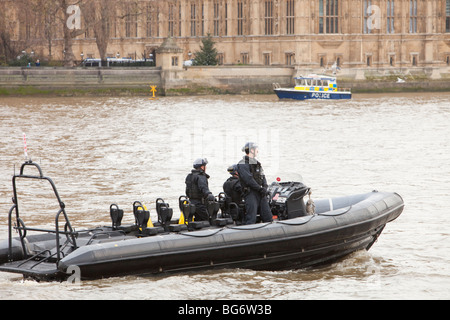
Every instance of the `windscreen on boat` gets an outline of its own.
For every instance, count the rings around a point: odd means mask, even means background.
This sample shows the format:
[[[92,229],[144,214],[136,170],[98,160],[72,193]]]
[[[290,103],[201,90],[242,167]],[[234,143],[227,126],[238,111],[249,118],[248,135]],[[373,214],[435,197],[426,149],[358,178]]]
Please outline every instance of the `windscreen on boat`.
[[[323,79],[319,78],[315,79],[311,78],[297,78],[299,79],[295,79],[296,86],[313,86],[328,87],[329,85],[329,80],[327,79]]]
[[[269,186],[272,182],[304,182],[304,180],[301,174],[297,172],[293,172],[283,171],[282,172],[278,172],[270,174],[271,173],[266,173],[266,179]]]

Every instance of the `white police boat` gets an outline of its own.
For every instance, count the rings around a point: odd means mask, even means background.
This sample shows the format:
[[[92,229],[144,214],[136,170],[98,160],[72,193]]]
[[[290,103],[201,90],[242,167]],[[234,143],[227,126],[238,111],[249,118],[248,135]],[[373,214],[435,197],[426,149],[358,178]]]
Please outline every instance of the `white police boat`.
[[[295,84],[295,88],[281,88],[279,84],[274,83],[274,91],[280,99],[293,99],[297,100],[318,99],[351,99],[352,95],[351,90],[346,88],[338,88],[337,85],[336,77],[333,76],[312,74],[307,76],[294,77]]]

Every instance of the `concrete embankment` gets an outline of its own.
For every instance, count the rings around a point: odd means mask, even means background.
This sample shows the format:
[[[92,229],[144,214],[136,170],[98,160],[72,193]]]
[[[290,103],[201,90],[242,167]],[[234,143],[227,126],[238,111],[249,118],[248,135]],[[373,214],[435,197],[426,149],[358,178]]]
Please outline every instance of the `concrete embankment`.
[[[59,95],[112,94],[140,94],[149,93],[149,84],[161,86],[161,70],[157,68],[139,68],[126,70],[122,70],[110,68],[57,68],[36,67],[32,68],[0,68],[0,95],[54,94]]]
[[[156,67],[124,68],[57,68],[43,67],[21,68],[0,68],[0,96],[31,95],[42,94],[66,96],[87,95],[151,95],[150,86],[156,86],[156,95],[240,94],[273,93],[273,83],[277,83],[281,86],[293,86],[293,77],[300,72],[293,67],[277,66],[225,66],[203,67],[199,66],[185,68],[181,70],[164,70]],[[344,70],[338,74],[338,86],[352,89],[353,93],[366,92],[400,92],[423,91],[450,91],[450,72],[448,68],[438,71],[434,70],[429,72],[423,69],[410,72],[395,73],[390,70],[365,71],[357,70]],[[321,73],[316,70],[303,70],[304,75],[311,73]]]

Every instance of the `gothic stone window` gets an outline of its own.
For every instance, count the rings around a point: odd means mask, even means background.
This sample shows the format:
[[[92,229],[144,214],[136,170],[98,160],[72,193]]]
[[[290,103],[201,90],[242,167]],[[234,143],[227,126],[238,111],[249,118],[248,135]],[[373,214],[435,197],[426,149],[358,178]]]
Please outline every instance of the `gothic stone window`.
[[[409,32],[412,33],[417,33],[417,0],[410,0],[409,10],[410,14]]]
[[[271,35],[273,34],[274,14],[273,16],[274,8],[273,0],[265,0],[264,14],[265,30],[265,35]]]
[[[450,32],[450,0],[446,0],[446,32]]]
[[[286,34],[295,34],[295,5],[294,7],[295,1],[293,0],[287,0],[286,5]]]
[[[319,33],[338,33],[339,19],[338,15],[339,9],[339,0],[319,0]]]
[[[395,8],[394,4],[394,0],[388,0],[387,3],[387,33],[394,33],[394,21],[395,13],[394,8]]]

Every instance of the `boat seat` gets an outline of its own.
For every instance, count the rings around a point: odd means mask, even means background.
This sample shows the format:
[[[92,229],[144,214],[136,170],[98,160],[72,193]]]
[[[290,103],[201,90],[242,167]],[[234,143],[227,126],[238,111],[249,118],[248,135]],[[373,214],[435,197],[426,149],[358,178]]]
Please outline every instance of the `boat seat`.
[[[198,230],[206,227],[210,227],[210,225],[209,221],[190,221],[187,226],[190,231],[194,230]]]
[[[185,222],[191,220],[192,220],[193,217],[195,213],[195,205],[190,203],[189,199],[185,196],[183,195],[179,197],[179,207],[183,221]]]
[[[169,232],[179,232],[188,230],[188,226],[184,224],[170,224],[168,227]]]
[[[124,213],[124,211],[123,210],[119,208],[117,204],[111,204],[110,207],[110,215],[112,222],[112,227],[113,229],[117,229],[120,225],[121,227],[121,223]]]
[[[139,226],[135,224],[131,224],[127,225],[123,225],[116,227],[116,230],[122,231],[126,233],[127,234],[131,232],[135,232],[139,230]]]
[[[171,232],[171,228],[173,230],[180,227],[176,227],[172,224],[171,220],[173,215],[173,210],[174,209],[170,208],[169,204],[165,202],[162,198],[158,198],[156,201],[156,209],[158,217],[158,223],[163,227],[166,232]]]
[[[136,200],[133,204],[133,213],[135,218],[135,222],[137,226],[141,229],[146,228],[150,219],[150,213],[141,202],[137,201]]]
[[[216,219],[212,221],[212,225],[215,226],[222,227],[227,225],[232,224],[234,223],[232,218],[231,217],[229,218],[216,218]]]
[[[151,236],[156,235],[160,233],[164,233],[165,232],[164,228],[160,227],[146,227],[148,228],[144,228],[138,236]]]
[[[211,221],[216,220],[218,211],[219,211],[221,203],[217,201],[207,201],[206,206],[209,217],[209,218]]]

